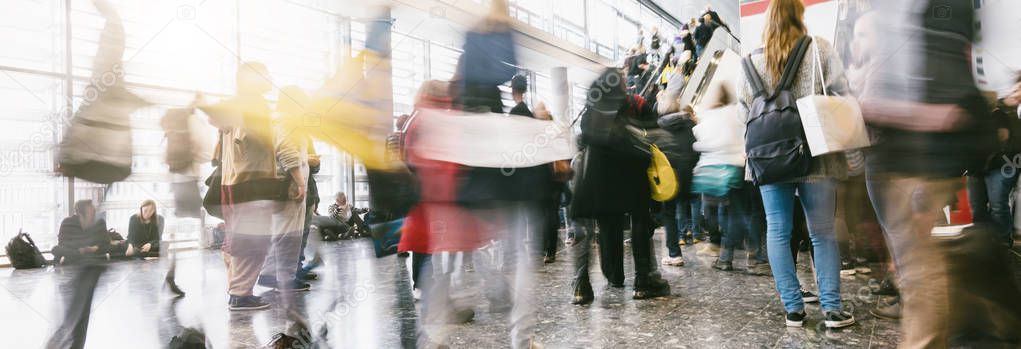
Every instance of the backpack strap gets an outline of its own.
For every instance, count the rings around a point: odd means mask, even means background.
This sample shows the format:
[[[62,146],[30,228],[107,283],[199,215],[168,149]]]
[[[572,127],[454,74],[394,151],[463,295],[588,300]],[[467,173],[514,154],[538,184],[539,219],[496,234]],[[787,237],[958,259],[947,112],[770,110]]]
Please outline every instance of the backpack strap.
[[[743,67],[747,80],[751,87],[754,97],[759,97],[764,96],[765,93],[764,84],[756,69],[750,55],[742,59]]]
[[[793,84],[802,62],[809,47],[811,42],[811,37],[807,35],[799,39],[789,55],[786,65],[781,78],[781,81],[774,93],[774,97],[779,91],[789,90]]]

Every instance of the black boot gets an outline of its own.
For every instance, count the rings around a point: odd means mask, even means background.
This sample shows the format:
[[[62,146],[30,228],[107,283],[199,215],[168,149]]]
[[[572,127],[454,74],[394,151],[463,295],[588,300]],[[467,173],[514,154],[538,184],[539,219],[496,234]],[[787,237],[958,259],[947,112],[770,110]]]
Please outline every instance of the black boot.
[[[670,294],[670,287],[666,280],[656,277],[650,276],[637,280],[634,288],[633,299],[638,300],[669,296]]]
[[[575,280],[574,294],[573,299],[571,303],[575,305],[584,305],[592,303],[594,299],[593,291],[589,281],[586,277],[585,279],[579,279]]]

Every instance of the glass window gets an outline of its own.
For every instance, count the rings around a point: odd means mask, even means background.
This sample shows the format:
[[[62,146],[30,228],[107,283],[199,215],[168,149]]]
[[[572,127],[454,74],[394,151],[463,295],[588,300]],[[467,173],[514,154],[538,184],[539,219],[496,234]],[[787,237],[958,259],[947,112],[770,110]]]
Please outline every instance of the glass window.
[[[617,12],[611,6],[600,0],[590,0],[590,23],[598,23],[601,25],[590,25],[589,32],[590,37],[594,42],[604,46],[611,47],[615,46],[615,27],[609,23],[616,23],[617,17]]]
[[[561,0],[553,2],[553,12],[556,16],[565,20],[570,23],[580,27],[585,27],[585,0]]]
[[[392,58],[392,80],[393,88],[394,116],[399,116],[403,114],[410,114],[413,110],[414,97],[418,89],[426,79],[426,41],[397,33],[393,33],[391,45],[393,49]]]
[[[0,65],[53,72],[64,72],[65,45],[64,40],[64,1],[9,0],[0,2],[0,48]]]
[[[67,211],[66,200],[67,196],[65,179],[52,175],[54,154],[53,150],[64,116],[64,84],[61,79],[31,74],[0,71],[0,101],[20,101],[20,103],[0,103],[0,168],[0,241],[8,241],[21,230],[30,233],[41,249],[48,249],[56,243],[57,224]]]

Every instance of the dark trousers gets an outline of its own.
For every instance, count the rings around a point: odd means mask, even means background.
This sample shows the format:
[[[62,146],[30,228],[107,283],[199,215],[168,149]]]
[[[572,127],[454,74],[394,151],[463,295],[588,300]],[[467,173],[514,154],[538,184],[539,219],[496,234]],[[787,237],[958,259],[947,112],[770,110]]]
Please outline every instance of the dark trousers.
[[[623,232],[626,222],[624,214],[617,215],[608,215],[596,218],[599,231],[598,239],[600,256],[600,266],[603,274],[611,284],[621,285],[624,281],[623,252]]]
[[[767,255],[766,250],[761,248],[761,242],[765,232],[765,215],[760,190],[750,182],[745,182],[742,188],[732,189],[729,195],[729,208],[728,227],[725,231],[722,238],[723,249],[721,250],[720,261],[732,261],[735,248],[743,243],[748,254],[749,265],[756,262],[761,263],[767,262]]]
[[[126,244],[119,244],[115,245],[111,243],[111,244],[100,245],[97,252],[90,254],[81,254],[76,247],[70,247],[59,245],[55,246],[51,249],[51,253],[54,257],[54,263],[60,263],[61,258],[64,258],[63,264],[74,264],[83,261],[93,259],[104,259],[108,253],[114,256],[124,256],[126,249]]]
[[[982,222],[991,222],[996,224],[1004,242],[1011,242],[1013,235],[1013,216],[1010,206],[1010,194],[1016,184],[1017,178],[1017,170],[1010,176],[1005,176],[1002,170],[996,169],[986,174],[971,175],[967,176],[967,184],[969,203],[973,213],[973,221],[977,223]]]
[[[591,238],[594,233],[594,225],[598,225],[599,237],[600,266],[603,274],[612,285],[623,285],[624,281],[623,240],[623,230],[628,221],[624,214],[618,215],[606,215],[598,217],[594,220],[586,219],[576,219],[574,223],[578,226],[573,254],[575,258],[575,278],[588,280],[589,252],[591,248]],[[647,210],[641,214],[633,215],[631,223],[632,227],[631,244],[636,272],[636,285],[643,285],[653,272],[652,230],[652,220]]]
[[[716,198],[704,196],[702,202],[706,230],[709,236],[708,239],[710,243],[720,245],[722,238],[722,231],[727,223],[727,210],[725,202],[726,200],[722,198]]]
[[[560,225],[559,218],[560,207],[558,201],[551,200],[549,203],[544,203],[543,212],[542,212],[544,221],[541,229],[542,233],[543,249],[545,255],[550,256],[555,255],[557,250],[559,239],[558,234]]]
[[[705,238],[704,230],[705,220],[702,211],[702,202],[700,196],[688,194],[689,195],[681,195],[681,200],[678,204],[678,211],[680,215],[681,233],[685,233],[685,231],[690,231],[692,235],[691,238],[702,240]]]
[[[687,211],[690,207],[683,204],[688,202],[682,199],[688,195],[680,194],[675,198],[663,203],[663,208],[661,214],[661,219],[665,228],[665,241],[669,257],[680,257],[682,254],[678,241],[682,238],[682,234],[686,234],[686,226],[682,226],[678,218],[683,215],[682,211]]]
[[[642,287],[652,275],[654,269],[652,237],[654,230],[652,217],[648,209],[643,209],[631,215],[632,226],[631,239],[632,255],[633,253],[636,276],[635,281],[635,287]]]

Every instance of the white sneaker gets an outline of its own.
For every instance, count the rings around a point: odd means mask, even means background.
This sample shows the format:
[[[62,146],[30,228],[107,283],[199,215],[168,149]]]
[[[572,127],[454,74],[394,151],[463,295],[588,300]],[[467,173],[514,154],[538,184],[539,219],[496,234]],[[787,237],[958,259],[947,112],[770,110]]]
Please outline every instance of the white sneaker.
[[[421,290],[417,288],[416,288],[412,290],[412,295],[414,300],[417,301],[421,300]]]
[[[661,264],[663,265],[674,266],[683,266],[684,262],[683,257],[677,256],[679,257],[665,257],[661,260]]]

